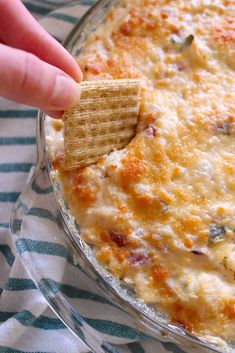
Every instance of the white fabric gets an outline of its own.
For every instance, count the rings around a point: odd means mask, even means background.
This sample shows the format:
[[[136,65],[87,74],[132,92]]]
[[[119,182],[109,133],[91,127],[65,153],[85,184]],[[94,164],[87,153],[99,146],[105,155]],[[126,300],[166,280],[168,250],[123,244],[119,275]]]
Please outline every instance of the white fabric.
[[[85,345],[68,330],[63,325],[48,306],[44,298],[36,288],[30,277],[24,268],[16,251],[15,245],[9,229],[9,222],[10,212],[14,202],[19,194],[23,189],[31,166],[36,160],[35,131],[35,120],[37,113],[35,109],[23,106],[4,99],[0,99],[0,286],[2,293],[0,297],[0,352],[14,353],[27,352],[39,352],[80,353],[88,351]],[[85,13],[92,1],[85,1],[45,0],[28,0],[23,2],[45,28],[61,42],[71,29],[75,20]],[[73,298],[74,305],[79,304],[81,315],[87,318],[101,320],[100,327],[109,320],[116,323],[132,326],[132,320],[120,310],[108,304],[84,298]],[[156,341],[126,344],[134,341],[114,332],[113,336],[104,333],[100,334],[97,329],[97,334],[120,346],[119,351],[125,353],[163,353],[170,352],[181,353],[181,349],[172,344],[162,344]],[[48,276],[52,276],[59,282],[63,280],[61,275],[64,262],[64,257],[56,256],[57,266],[56,270],[51,264],[55,261],[55,255],[43,254],[43,261],[48,264]],[[86,276],[81,273],[75,283],[84,291],[102,296],[102,292],[98,290]],[[38,232],[53,231],[54,226],[51,221],[43,219],[41,228],[31,226],[30,232]],[[75,268],[71,265],[70,273],[71,283],[63,283],[69,285],[73,285],[73,280],[77,275]]]

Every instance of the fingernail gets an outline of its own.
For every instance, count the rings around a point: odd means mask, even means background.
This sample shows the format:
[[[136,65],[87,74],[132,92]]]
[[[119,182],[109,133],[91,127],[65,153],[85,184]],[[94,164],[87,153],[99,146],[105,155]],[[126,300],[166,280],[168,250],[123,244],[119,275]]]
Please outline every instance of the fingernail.
[[[77,103],[79,102],[81,93],[80,89],[80,85],[77,83],[72,79],[66,76],[60,75],[59,74],[56,78],[55,84],[52,96],[50,100],[52,107],[59,108],[61,108],[61,110],[64,110],[73,106]]]

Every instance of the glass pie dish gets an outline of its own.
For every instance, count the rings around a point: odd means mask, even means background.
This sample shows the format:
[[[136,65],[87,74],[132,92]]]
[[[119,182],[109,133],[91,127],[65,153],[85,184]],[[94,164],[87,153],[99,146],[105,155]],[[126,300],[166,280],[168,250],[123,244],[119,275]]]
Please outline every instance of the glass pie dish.
[[[169,342],[181,346],[185,351],[206,352],[225,352],[230,353],[234,352],[234,346],[221,342],[210,342],[190,334],[181,327],[171,323],[159,312],[154,308],[145,304],[135,296],[132,288],[119,282],[100,265],[93,254],[91,247],[84,242],[80,236],[79,226],[71,215],[66,203],[63,198],[60,181],[54,176],[48,153],[46,142],[46,132],[45,125],[46,117],[41,111],[38,116],[37,129],[38,160],[36,166],[31,170],[26,187],[13,209],[11,221],[11,229],[15,239],[17,249],[27,270],[51,307],[68,328],[94,352],[122,352],[118,348],[112,345],[103,338],[98,337],[94,329],[81,315],[81,306],[73,301],[60,286],[60,281],[67,282],[66,278],[71,277],[70,268],[73,264],[74,285],[76,285],[76,270],[86,276],[99,287],[105,297],[113,304],[124,310],[136,332],[136,339],[155,339],[165,342]],[[91,8],[78,24],[77,23],[63,44],[75,57],[79,55],[88,36],[104,18],[109,8],[119,1],[101,0]],[[53,243],[56,251],[64,259],[54,271],[55,265],[53,255],[44,262],[40,256],[42,252],[51,253],[50,245],[53,249]],[[173,345],[169,347],[174,353],[181,350]],[[41,245],[41,250],[35,251],[39,241]],[[52,222],[49,228],[47,222]]]

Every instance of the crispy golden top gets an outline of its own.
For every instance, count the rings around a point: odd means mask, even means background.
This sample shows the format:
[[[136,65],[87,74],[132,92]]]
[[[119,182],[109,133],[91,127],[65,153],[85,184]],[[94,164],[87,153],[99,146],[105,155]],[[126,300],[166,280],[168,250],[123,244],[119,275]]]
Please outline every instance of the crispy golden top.
[[[111,10],[106,20],[89,39],[79,60],[86,80],[95,80],[117,78],[142,78],[141,108],[138,133],[126,149],[114,152],[104,158],[96,165],[66,174],[60,166],[65,196],[73,213],[81,226],[82,233],[86,241],[95,245],[96,256],[114,275],[134,285],[137,295],[149,303],[155,303],[170,316],[171,320],[182,325],[188,330],[202,336],[218,336],[224,339],[235,339],[235,245],[234,241],[235,227],[235,67],[235,27],[234,22],[235,0],[221,0],[213,1],[199,0],[123,0],[117,8]],[[55,163],[61,162],[61,156]]]

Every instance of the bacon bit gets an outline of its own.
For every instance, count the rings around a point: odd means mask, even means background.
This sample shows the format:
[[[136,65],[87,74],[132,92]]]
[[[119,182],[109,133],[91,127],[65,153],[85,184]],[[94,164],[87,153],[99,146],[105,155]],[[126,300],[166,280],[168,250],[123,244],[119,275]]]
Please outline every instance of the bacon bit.
[[[109,232],[109,234],[111,241],[115,243],[118,247],[123,247],[127,245],[127,239],[126,235],[120,232]]]
[[[133,265],[143,265],[147,264],[151,262],[151,256],[147,253],[145,249],[137,249],[130,251],[130,254],[127,259],[130,264]]]
[[[153,280],[157,282],[164,282],[168,276],[168,271],[165,269],[160,265],[156,265],[152,267],[152,272]]]
[[[55,169],[64,169],[64,151],[58,151],[56,154],[55,158],[52,163],[52,167]]]
[[[191,333],[193,332],[193,327],[191,323],[189,322],[187,322],[181,319],[177,319],[177,317],[173,317],[172,319],[172,323],[173,322],[178,324],[186,330]]]
[[[157,130],[157,129],[154,125],[150,124],[144,131],[145,135],[151,138],[156,136],[158,131]]]
[[[224,306],[224,313],[228,318],[232,320],[235,319],[235,299],[231,299],[227,300],[227,301]]]
[[[122,23],[124,24],[121,24],[119,28],[121,33],[126,36],[130,36],[131,34],[132,29],[130,25],[131,24],[126,23]]]
[[[88,71],[92,74],[96,75],[101,73],[101,67],[95,63],[90,63],[84,66],[84,71]]]

